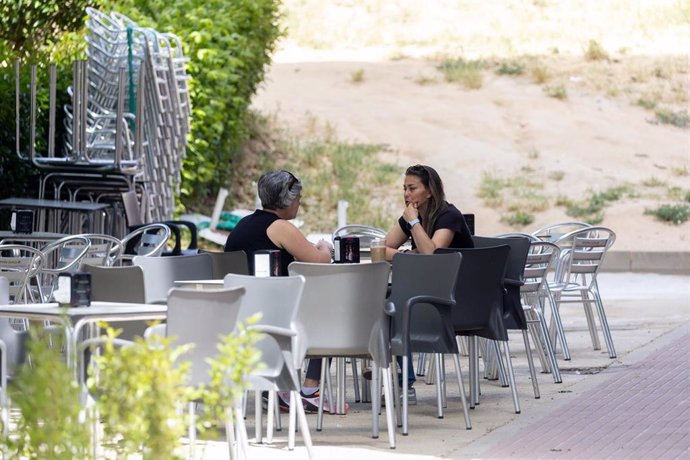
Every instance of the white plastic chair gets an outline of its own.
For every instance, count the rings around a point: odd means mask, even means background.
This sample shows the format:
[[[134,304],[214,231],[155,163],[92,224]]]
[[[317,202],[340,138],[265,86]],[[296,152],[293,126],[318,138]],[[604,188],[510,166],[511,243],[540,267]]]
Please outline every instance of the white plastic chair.
[[[188,280],[198,280],[211,279],[213,275],[212,257],[207,254],[197,254],[189,256],[153,257],[145,256],[135,256],[132,260],[133,264],[142,268],[144,275],[146,290],[147,303],[164,303],[170,289],[174,287],[175,281]]]
[[[374,368],[372,374],[372,437],[378,438],[379,430],[378,416],[380,405],[380,371],[383,370],[384,395],[386,402],[386,416],[390,448],[395,448],[395,431],[393,416],[392,382],[390,372],[390,354],[385,334],[389,329],[380,323],[388,320],[384,313],[390,266],[385,262],[366,264],[339,264],[333,265],[295,262],[289,266],[290,275],[303,275],[307,281],[299,312],[299,322],[303,329],[302,339],[307,347],[307,357],[363,357],[373,360]],[[323,359],[320,394],[325,395],[324,389],[328,360]],[[339,404],[344,406],[344,374],[339,382],[338,395]],[[317,431],[323,427],[323,396],[320,401],[317,423]],[[336,327],[324,327],[324,324],[332,324]]]
[[[261,402],[260,391],[269,391],[269,400],[267,430],[268,443],[272,441],[273,420],[275,404],[275,390],[290,391],[290,402],[288,448],[294,450],[296,418],[298,418],[302,435],[310,457],[312,456],[310,431],[299,394],[301,387],[297,370],[304,358],[304,348],[298,346],[297,317],[305,282],[303,276],[276,277],[257,277],[234,274],[227,274],[224,279],[225,288],[244,286],[246,290],[240,311],[239,320],[243,321],[256,313],[261,313],[261,319],[253,328],[265,333],[266,337],[256,345],[262,353],[261,359],[265,367],[249,376],[251,388],[256,390],[256,442],[262,442]]]
[[[189,384],[195,386],[209,383],[210,364],[206,361],[218,354],[219,337],[229,334],[235,329],[245,289],[241,287],[215,290],[172,289],[167,299],[168,307],[166,333],[167,337],[176,337],[175,344],[195,344],[191,351],[183,357],[191,362],[189,377]],[[227,408],[234,412],[235,422],[229,414],[226,424],[226,432],[231,458],[245,458],[248,444],[241,401],[237,401],[234,408]],[[189,415],[190,419],[189,432],[193,458],[193,448],[196,437],[196,431],[194,418],[195,402],[189,401]],[[235,432],[237,437],[235,445]]]

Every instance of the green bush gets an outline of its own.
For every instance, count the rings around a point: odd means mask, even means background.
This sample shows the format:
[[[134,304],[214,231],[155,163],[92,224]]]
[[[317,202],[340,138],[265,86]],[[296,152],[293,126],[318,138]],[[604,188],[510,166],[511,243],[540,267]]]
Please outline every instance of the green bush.
[[[446,81],[450,83],[460,83],[468,89],[480,89],[483,83],[482,71],[483,63],[478,60],[467,60],[461,57],[453,59],[445,59],[436,67],[443,74]]]
[[[193,208],[200,198],[214,197],[219,187],[224,186],[232,174],[243,175],[244,171],[237,171],[241,145],[248,138],[247,119],[251,99],[262,80],[276,42],[282,32],[279,26],[279,0],[178,0],[174,2],[167,0],[100,0],[104,11],[114,10],[126,14],[142,26],[150,26],[161,32],[172,32],[181,39],[185,55],[191,58],[186,68],[190,76],[190,92],[193,110],[191,133],[182,173],[182,202]]]
[[[679,225],[690,219],[690,207],[686,204],[677,204],[673,205],[663,205],[653,210],[646,210],[645,213],[653,215],[660,220],[674,224]]]
[[[12,436],[2,439],[2,445],[7,448],[7,458],[15,458],[68,460],[88,458],[90,442],[89,422],[81,417],[80,390],[74,378],[74,371],[68,368],[61,356],[59,345],[49,346],[47,337],[42,337],[34,333],[34,329],[27,343],[27,351],[31,358],[31,365],[27,362],[19,368],[16,377],[9,386],[9,395],[14,407],[20,411]]]

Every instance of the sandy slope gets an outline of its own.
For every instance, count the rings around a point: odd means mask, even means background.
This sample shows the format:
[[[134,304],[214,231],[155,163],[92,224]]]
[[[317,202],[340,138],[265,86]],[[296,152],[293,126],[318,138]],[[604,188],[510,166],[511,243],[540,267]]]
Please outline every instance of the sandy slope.
[[[476,195],[483,171],[514,178],[523,166],[532,168],[545,184],[545,189],[552,196],[565,195],[572,199],[581,199],[588,190],[603,190],[611,186],[628,183],[639,192],[640,197],[623,199],[606,208],[604,224],[615,230],[619,236],[615,248],[619,250],[690,250],[690,221],[678,227],[662,223],[642,214],[645,209],[672,202],[666,195],[665,189],[671,185],[690,190],[690,176],[677,174],[680,169],[690,169],[690,130],[649,123],[651,113],[621,100],[614,100],[593,92],[574,80],[567,85],[568,98],[563,101],[547,97],[541,87],[524,78],[499,77],[487,71],[482,89],[469,91],[455,84],[443,83],[431,62],[418,60],[375,62],[317,62],[275,63],[271,69],[264,87],[255,99],[254,106],[265,112],[277,112],[280,119],[299,131],[311,116],[334,126],[341,139],[389,145],[391,150],[381,154],[383,159],[404,166],[419,162],[436,166],[445,181],[448,198],[464,211],[476,213],[478,234],[491,234],[512,230],[500,221],[501,213],[486,206]],[[546,224],[573,219],[565,215],[562,208],[551,206],[547,211],[536,214],[535,222],[522,230],[531,231]],[[353,84],[351,74],[360,67],[364,72],[364,81]],[[642,185],[653,178],[665,182],[666,186],[656,188]],[[555,171],[565,172],[562,181],[548,180],[548,173]],[[417,79],[422,75],[436,78],[433,84],[420,85]]]

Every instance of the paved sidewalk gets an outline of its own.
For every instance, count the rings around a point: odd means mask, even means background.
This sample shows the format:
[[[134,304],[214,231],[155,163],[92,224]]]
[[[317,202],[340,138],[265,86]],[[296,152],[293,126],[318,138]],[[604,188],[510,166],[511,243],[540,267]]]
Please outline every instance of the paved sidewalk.
[[[690,350],[690,332],[644,360],[620,372],[569,403],[554,413],[530,425],[483,455],[483,459],[526,458],[534,459],[609,458],[690,458],[690,392],[688,362]]]

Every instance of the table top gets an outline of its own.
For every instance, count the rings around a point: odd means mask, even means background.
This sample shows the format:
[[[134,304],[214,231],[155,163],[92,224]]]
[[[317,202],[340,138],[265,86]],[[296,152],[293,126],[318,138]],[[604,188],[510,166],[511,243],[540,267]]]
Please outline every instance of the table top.
[[[105,209],[109,207],[110,204],[90,202],[75,202],[54,200],[12,197],[0,200],[0,207],[21,207],[47,209],[57,209],[71,211],[91,212]]]
[[[178,280],[174,281],[175,286],[196,285],[214,285],[223,286],[225,280],[221,279],[207,279],[203,280]]]
[[[167,313],[167,305],[153,304],[145,304],[114,302],[93,301],[89,307],[76,307],[72,308],[60,307],[58,303],[17,304],[7,305],[0,305],[0,315],[21,317],[25,315],[46,316],[61,317],[66,316],[73,320],[77,320],[81,318],[90,317],[126,316],[145,316],[158,315],[165,316]]]
[[[29,234],[25,233],[16,233],[12,231],[0,231],[0,242],[9,241],[15,242],[28,241],[52,241],[60,239],[67,236],[69,235],[61,233],[45,232],[33,232]]]

